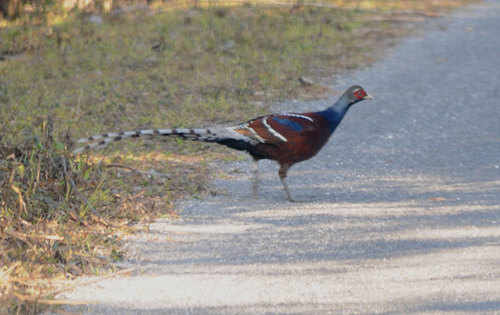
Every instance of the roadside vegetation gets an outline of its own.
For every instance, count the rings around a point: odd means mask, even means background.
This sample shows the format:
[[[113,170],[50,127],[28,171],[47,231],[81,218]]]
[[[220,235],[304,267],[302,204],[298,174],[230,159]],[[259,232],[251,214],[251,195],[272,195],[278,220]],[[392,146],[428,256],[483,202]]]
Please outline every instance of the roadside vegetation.
[[[102,13],[99,7],[65,11],[54,0],[43,7],[34,7],[15,19],[0,19],[0,312],[35,312],[39,305],[58,303],[49,299],[56,291],[49,280],[70,279],[80,275],[113,272],[111,262],[121,259],[120,237],[135,230],[134,223],[165,215],[176,217],[172,202],[187,194],[195,196],[209,192],[210,161],[236,159],[240,155],[216,146],[182,141],[178,139],[129,140],[102,150],[75,156],[71,154],[75,139],[107,131],[170,127],[194,127],[242,121],[267,112],[270,103],[293,98],[320,98],[336,92],[318,83],[322,79],[372,62],[386,43],[408,32],[402,23],[435,15],[470,1],[400,1],[378,0],[374,1],[332,1],[276,6],[248,4],[233,6],[183,2],[177,9],[155,1],[152,6]]]

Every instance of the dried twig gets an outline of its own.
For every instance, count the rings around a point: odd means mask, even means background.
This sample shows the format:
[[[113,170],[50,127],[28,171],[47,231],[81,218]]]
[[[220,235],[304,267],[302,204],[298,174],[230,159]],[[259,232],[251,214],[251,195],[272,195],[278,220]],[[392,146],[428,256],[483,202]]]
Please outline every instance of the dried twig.
[[[24,241],[27,241],[27,239],[31,239],[50,240],[60,240],[58,241],[64,240],[64,238],[58,235],[30,235],[14,231],[9,230],[5,230],[5,233],[11,236],[15,237]]]

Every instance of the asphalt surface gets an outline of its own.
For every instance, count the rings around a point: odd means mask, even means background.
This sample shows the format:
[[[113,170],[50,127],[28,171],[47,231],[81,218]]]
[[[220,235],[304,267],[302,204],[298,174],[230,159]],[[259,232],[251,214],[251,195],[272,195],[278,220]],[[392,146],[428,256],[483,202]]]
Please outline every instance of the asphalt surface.
[[[127,245],[129,256],[122,266],[137,268],[131,275],[96,282],[60,296],[77,301],[88,301],[89,305],[66,307],[65,311],[94,314],[234,314],[278,313],[311,314],[347,313],[366,314],[500,313],[500,1],[486,1],[442,19],[430,30],[403,41],[373,66],[336,80],[334,88],[339,93],[352,84],[360,84],[377,99],[355,105],[324,149],[313,159],[294,166],[289,173],[290,190],[299,203],[287,203],[277,175],[277,166],[269,161],[261,164],[261,194],[258,200],[251,198],[250,161],[218,165],[223,176],[215,182],[217,196],[180,203],[182,218],[174,221],[160,220],[150,225],[150,232],[134,236]],[[274,111],[306,111],[325,108],[338,97],[310,103],[290,102],[276,105]]]

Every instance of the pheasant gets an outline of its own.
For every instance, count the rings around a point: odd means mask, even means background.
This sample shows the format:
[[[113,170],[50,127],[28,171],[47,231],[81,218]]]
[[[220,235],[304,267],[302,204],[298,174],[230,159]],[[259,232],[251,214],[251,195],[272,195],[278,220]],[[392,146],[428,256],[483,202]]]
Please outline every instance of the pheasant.
[[[138,137],[146,135],[153,136],[178,136],[195,141],[214,142],[238,150],[248,152],[252,157],[254,162],[253,194],[257,196],[258,184],[258,160],[267,159],[277,161],[280,166],[279,171],[279,177],[288,200],[293,202],[286,180],[288,170],[296,163],[312,158],[324,146],[351,106],[360,101],[373,98],[360,86],[356,85],[346,90],[342,96],[331,106],[324,110],[316,112],[298,113],[273,114],[255,118],[239,125],[227,127],[218,126],[210,128],[196,129],[155,129],[106,133],[85,138],[79,139],[77,143],[89,143],[74,150],[73,154],[77,154],[87,150],[104,146],[109,143],[121,140],[125,138]]]

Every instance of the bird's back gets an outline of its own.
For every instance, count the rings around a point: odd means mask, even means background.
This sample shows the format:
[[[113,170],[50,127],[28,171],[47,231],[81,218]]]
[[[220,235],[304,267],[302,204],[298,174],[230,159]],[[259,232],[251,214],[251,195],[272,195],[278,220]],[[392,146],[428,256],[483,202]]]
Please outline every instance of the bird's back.
[[[259,142],[248,151],[255,159],[268,159],[275,160],[283,164],[291,164],[306,160],[314,156],[323,146],[327,141],[331,133],[331,128],[327,119],[318,113],[313,112],[311,113],[300,113],[276,114],[259,117],[239,126],[234,130],[240,133],[247,136],[256,138]]]

